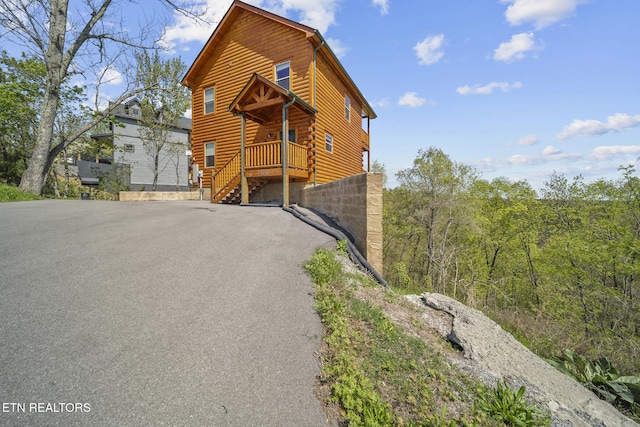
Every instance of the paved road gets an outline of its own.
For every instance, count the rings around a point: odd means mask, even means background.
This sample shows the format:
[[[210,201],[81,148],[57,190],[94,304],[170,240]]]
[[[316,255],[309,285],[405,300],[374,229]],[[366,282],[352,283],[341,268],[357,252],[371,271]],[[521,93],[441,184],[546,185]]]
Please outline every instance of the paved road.
[[[41,201],[0,204],[0,404],[0,425],[217,426],[325,426],[321,405],[314,395],[314,383],[319,372],[317,357],[322,328],[313,307],[312,286],[300,266],[320,246],[330,245],[331,239],[280,209],[213,205],[205,202],[168,202],[124,203],[89,201]]]

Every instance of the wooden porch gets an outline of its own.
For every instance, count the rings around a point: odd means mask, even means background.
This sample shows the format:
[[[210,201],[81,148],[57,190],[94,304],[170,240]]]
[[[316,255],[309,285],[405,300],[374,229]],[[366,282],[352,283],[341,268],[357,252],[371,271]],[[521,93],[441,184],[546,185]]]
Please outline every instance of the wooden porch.
[[[245,168],[244,175],[247,197],[256,192],[270,182],[282,182],[283,171],[282,156],[282,141],[271,141],[263,143],[248,145],[244,147],[244,157]],[[242,186],[241,150],[234,156],[219,170],[211,174],[212,189],[211,196],[212,203],[240,203],[240,190]],[[288,142],[286,157],[287,161],[286,176],[291,179],[302,178],[307,179],[312,171],[312,159],[308,147],[294,142]]]
[[[308,179],[313,170],[315,162],[315,109],[293,93],[255,72],[227,109],[241,119],[241,135],[239,143],[239,151],[222,167],[211,175],[212,203],[224,202],[229,203],[236,202],[249,203],[249,197],[270,182],[279,182],[283,184],[282,197],[284,206],[289,204],[289,181],[297,179]],[[281,140],[246,144],[246,125],[247,119],[262,125],[278,125],[281,129]],[[308,118],[310,125],[305,145],[290,141],[282,141],[289,133],[289,109],[294,109]]]

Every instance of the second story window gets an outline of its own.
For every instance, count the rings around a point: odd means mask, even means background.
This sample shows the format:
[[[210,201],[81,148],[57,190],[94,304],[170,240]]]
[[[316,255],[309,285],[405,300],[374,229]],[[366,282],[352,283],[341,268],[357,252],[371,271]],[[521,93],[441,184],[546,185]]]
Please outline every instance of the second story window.
[[[275,70],[275,83],[287,90],[290,90],[290,62],[288,61],[283,63],[276,65]]]
[[[345,117],[348,122],[350,122],[350,109],[351,105],[349,96],[347,95],[345,95]]]
[[[204,114],[209,114],[214,112],[214,89],[213,87],[204,90]]]

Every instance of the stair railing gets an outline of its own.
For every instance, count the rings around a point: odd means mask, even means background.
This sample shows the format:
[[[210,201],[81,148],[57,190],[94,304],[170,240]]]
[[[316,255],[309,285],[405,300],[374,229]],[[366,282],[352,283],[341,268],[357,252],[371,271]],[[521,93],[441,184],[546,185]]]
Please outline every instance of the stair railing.
[[[228,188],[231,183],[240,175],[241,171],[240,152],[238,152],[220,169],[216,172],[212,172],[211,180],[212,184],[212,189],[211,196],[213,201],[224,191]]]

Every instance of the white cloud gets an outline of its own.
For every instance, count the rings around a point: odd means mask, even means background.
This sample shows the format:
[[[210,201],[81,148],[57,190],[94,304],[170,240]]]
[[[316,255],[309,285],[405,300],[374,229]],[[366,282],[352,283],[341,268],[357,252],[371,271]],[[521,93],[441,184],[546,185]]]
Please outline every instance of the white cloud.
[[[538,144],[540,142],[540,138],[538,136],[531,134],[532,135],[527,135],[518,139],[516,142],[517,145],[526,146],[530,146]]]
[[[588,136],[601,135],[613,131],[620,131],[640,125],[640,114],[633,116],[627,114],[617,113],[612,116],[609,116],[606,122],[595,120],[575,120],[570,124],[564,127],[563,131],[556,136],[557,139],[564,140],[578,136]]]
[[[444,41],[444,34],[438,34],[440,35],[430,36],[419,42],[413,48],[419,60],[419,64],[424,65],[431,65],[437,63],[444,55],[444,51],[441,49]]]
[[[381,14],[384,15],[388,14],[389,8],[389,0],[372,0],[372,3],[377,6],[380,7]]]
[[[371,105],[373,107],[378,107],[385,108],[389,106],[389,102],[388,98],[382,98],[384,99],[377,100],[372,102]]]
[[[551,145],[548,145],[543,151],[543,155],[545,156],[549,156],[556,155],[561,153],[561,150]]]
[[[526,155],[517,154],[506,158],[484,158],[480,160],[470,162],[471,165],[485,172],[495,172],[502,168],[540,165],[555,162],[574,162],[584,156],[578,153],[562,153],[558,150],[547,147],[542,154]]]
[[[418,97],[416,92],[407,92],[398,100],[398,105],[403,106],[407,106],[413,108],[421,106],[426,103],[426,99]]]
[[[196,20],[177,12],[173,14],[175,21],[174,25],[166,27],[161,44],[166,50],[173,51],[176,45],[182,43],[188,43],[194,41],[205,43],[232,3],[232,0],[214,1],[216,0],[207,0],[193,6],[194,11],[202,13],[201,19]]]
[[[492,82],[484,86],[477,85],[471,86],[467,85],[457,88],[456,91],[461,95],[469,95],[476,94],[485,95],[492,94],[495,89],[499,89],[505,93],[509,92],[513,89],[517,89],[523,87],[521,82],[510,83],[504,82]]]
[[[505,16],[509,24],[515,26],[530,22],[533,23],[536,29],[541,29],[570,16],[576,11],[577,5],[584,2],[584,0],[501,0],[501,3],[510,4],[505,12]]]
[[[194,20],[175,11],[174,16],[174,24],[167,27],[162,42],[162,47],[172,52],[178,44],[195,41],[205,43],[232,3],[232,0],[202,0],[194,5],[195,10],[205,11],[200,20]],[[299,22],[319,30],[323,34],[329,27],[335,23],[335,13],[341,0],[245,0],[245,2]]]
[[[98,75],[98,83],[101,84],[114,85],[118,85],[122,82],[123,78],[121,73],[112,66],[108,66],[101,69]]]
[[[331,49],[339,59],[341,59],[345,57],[350,48],[344,45],[339,39],[327,38],[326,40]]]
[[[501,43],[498,48],[494,50],[494,60],[499,61],[507,62],[507,63],[522,59],[525,57],[525,53],[530,51],[542,49],[541,45],[535,43],[535,34],[531,32],[526,33],[520,33],[512,36],[511,40],[508,42]]]
[[[320,31],[321,33],[325,33],[329,27],[335,23],[335,13],[338,7],[339,0],[267,0],[265,1],[254,1],[253,4],[271,11],[279,15],[291,17],[293,11],[297,12],[299,16],[293,16],[292,18],[296,21],[309,26]],[[207,0],[210,2],[217,0]]]
[[[628,155],[632,155],[636,156],[640,155],[640,146],[634,145],[632,146],[598,146],[592,151],[591,158],[595,160],[607,160],[612,158],[624,156]]]

